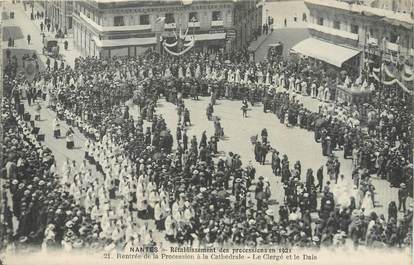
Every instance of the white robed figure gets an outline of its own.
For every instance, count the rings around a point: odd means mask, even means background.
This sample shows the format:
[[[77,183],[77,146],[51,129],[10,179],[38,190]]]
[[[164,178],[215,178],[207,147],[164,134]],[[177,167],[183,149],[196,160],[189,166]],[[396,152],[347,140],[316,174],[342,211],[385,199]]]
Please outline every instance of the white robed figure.
[[[307,89],[308,85],[306,81],[304,81],[306,80],[302,81],[301,86],[301,93],[303,96],[307,96],[308,95],[307,93]]]
[[[295,79],[293,76],[288,79],[289,81],[289,93],[293,93],[295,89]]]
[[[324,89],[323,85],[320,85],[318,89],[317,99],[318,98],[321,102],[324,98]]]
[[[330,97],[331,95],[330,90],[328,86],[326,86],[323,93],[323,100],[326,102],[330,101]]]
[[[364,215],[367,216],[369,216],[374,209],[373,204],[372,197],[372,193],[369,191],[367,191],[362,201],[361,208],[365,209],[364,211]]]
[[[333,189],[333,193],[335,194],[336,203],[341,205],[341,207],[345,206],[348,207],[350,203],[350,197],[352,196],[352,192],[350,188],[350,183],[344,179],[343,175],[342,175],[338,178],[338,182],[334,185]]]
[[[76,86],[77,85],[75,81],[74,76],[72,76],[70,77],[69,86],[73,85]]]
[[[315,83],[313,82],[311,85],[311,96],[312,98],[316,98],[317,92],[317,87]]]
[[[195,73],[195,77],[198,78],[201,76],[201,68],[199,64],[198,63],[196,69]]]
[[[351,91],[354,92],[358,92],[359,88],[358,90],[358,86],[356,86],[353,82],[351,85]]]
[[[279,80],[279,86],[285,89],[285,82],[286,78],[284,73],[282,73],[281,75],[280,73]]]
[[[166,211],[167,216],[165,220],[165,231],[167,238],[173,238],[175,233],[175,223],[173,218],[170,213],[170,211],[168,208]]]
[[[235,74],[235,81],[236,83],[240,83],[241,80],[240,71],[239,69],[236,69]]]
[[[217,80],[217,73],[215,69],[213,69],[211,75],[211,79],[213,80]]]
[[[151,67],[148,72],[148,77],[151,78],[153,77],[153,71]]]
[[[121,73],[119,69],[118,69],[115,74],[115,80],[121,80]],[[93,83],[96,83],[97,80],[96,79],[97,76],[95,74],[94,78]]]
[[[229,69],[227,73],[227,81],[231,83],[231,82],[235,81],[233,79],[233,73],[231,69]]]
[[[375,91],[375,87],[374,83],[371,83],[369,87],[369,89],[371,92]]]
[[[190,77],[188,78],[192,77],[191,72],[190,66],[187,66],[186,71],[186,77]]]
[[[139,70],[139,76],[140,78],[144,78],[145,77],[144,72],[144,70],[142,66]]]
[[[363,93],[364,92],[367,91],[368,87],[367,79],[366,81],[365,79],[360,89]]]
[[[260,84],[263,84],[263,74],[261,70],[259,70],[257,75],[258,77],[258,82],[256,83]]]
[[[266,85],[270,85],[270,74],[271,73],[267,72],[265,82]]]
[[[165,70],[164,75],[164,77],[168,78],[171,77],[171,72],[169,67],[168,66]]]
[[[132,77],[130,72],[128,68],[126,71],[126,79],[128,80],[132,80]]]
[[[78,77],[78,83],[77,81],[78,85],[79,86],[83,86],[84,84],[84,78],[82,74]]]
[[[212,77],[211,69],[210,65],[206,65],[205,70],[206,68],[206,73],[205,74],[207,79],[211,79]]]
[[[246,69],[244,76],[243,83],[246,84],[248,83],[249,78],[249,74],[247,70]]]
[[[360,86],[362,83],[362,76],[360,76],[355,80],[355,84],[358,86]]]
[[[178,76],[179,78],[183,78],[184,77],[183,70],[181,66],[179,66],[178,72]]]
[[[225,71],[226,70],[222,69],[219,79],[220,80],[225,80],[226,76],[225,78]]]
[[[351,81],[347,75],[344,82],[345,87],[346,86],[348,86],[349,85]]]
[[[279,76],[278,72],[275,72],[275,73],[272,78],[273,85],[274,84],[277,88],[280,84],[279,83]]]

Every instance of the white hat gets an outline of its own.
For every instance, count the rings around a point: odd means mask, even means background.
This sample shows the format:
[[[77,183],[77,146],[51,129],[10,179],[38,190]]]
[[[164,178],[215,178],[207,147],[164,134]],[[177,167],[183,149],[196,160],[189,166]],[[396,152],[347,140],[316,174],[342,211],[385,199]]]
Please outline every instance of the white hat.
[[[266,209],[266,214],[270,216],[273,216],[274,213],[273,210],[269,209],[267,211]]]

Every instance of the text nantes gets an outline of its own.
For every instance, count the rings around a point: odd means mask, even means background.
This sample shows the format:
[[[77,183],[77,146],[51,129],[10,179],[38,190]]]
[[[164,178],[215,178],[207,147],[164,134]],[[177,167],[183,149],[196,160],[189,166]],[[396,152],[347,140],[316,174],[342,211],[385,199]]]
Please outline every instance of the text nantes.
[[[150,253],[156,253],[158,252],[158,248],[155,246],[149,246],[151,247],[145,246],[141,246],[137,247],[130,247],[129,251],[132,252],[136,253],[138,252],[143,253],[141,252]]]

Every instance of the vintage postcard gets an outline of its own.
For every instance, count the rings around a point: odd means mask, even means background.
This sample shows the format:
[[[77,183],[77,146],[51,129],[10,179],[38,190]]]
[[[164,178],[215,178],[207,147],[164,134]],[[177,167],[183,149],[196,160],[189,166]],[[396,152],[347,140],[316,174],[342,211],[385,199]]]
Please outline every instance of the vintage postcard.
[[[7,0],[1,2],[2,67],[0,210],[0,265],[191,264],[318,264],[412,265],[413,244],[414,4],[412,0],[86,0],[77,1],[61,0],[40,1]]]

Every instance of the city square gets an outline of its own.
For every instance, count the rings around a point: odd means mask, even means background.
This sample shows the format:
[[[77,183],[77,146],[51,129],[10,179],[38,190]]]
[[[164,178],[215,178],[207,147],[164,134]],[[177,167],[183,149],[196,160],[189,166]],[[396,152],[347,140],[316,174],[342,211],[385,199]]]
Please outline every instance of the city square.
[[[3,86],[2,109],[3,149],[1,215],[1,251],[8,253],[99,251],[115,253],[137,247],[192,247],[196,248],[289,246],[310,249],[389,249],[408,250],[412,248],[413,106],[414,56],[413,7],[403,1],[392,4],[329,0],[283,1],[171,1],[124,1],[96,0],[89,3],[78,1],[2,1],[3,35]]]

